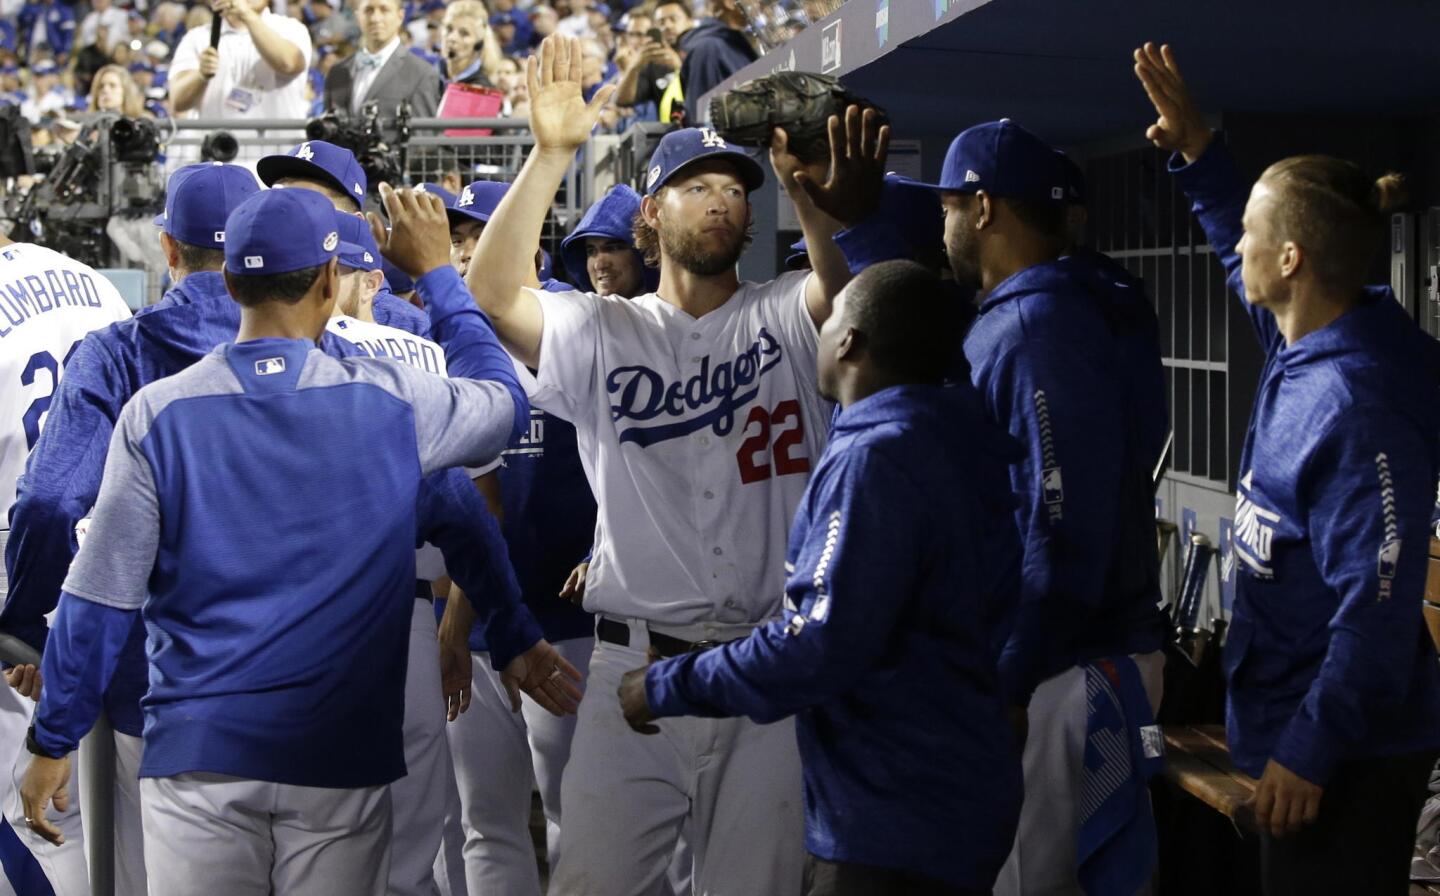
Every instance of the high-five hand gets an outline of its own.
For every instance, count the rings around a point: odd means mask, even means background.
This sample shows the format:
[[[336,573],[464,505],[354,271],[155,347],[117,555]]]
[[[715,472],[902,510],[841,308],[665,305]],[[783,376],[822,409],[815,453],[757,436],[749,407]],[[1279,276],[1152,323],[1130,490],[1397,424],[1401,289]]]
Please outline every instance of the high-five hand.
[[[371,231],[382,254],[406,274],[417,280],[432,271],[449,265],[449,224],[443,203],[438,196],[390,187],[389,183],[381,183],[379,192],[391,225],[388,232],[379,216],[372,212],[367,215]]]
[[[843,122],[840,116],[831,116],[827,122],[830,153],[828,177],[822,182],[789,152],[788,134],[777,128],[771,146],[771,161],[779,179],[794,200],[796,191],[790,185],[798,186],[814,205],[846,227],[853,226],[873,213],[879,204],[888,150],[890,131],[873,108],[862,110],[857,104],[847,107]]]
[[[1165,45],[1159,47],[1148,41],[1144,46],[1134,51],[1135,72],[1160,118],[1146,130],[1146,137],[1161,149],[1182,154],[1188,163],[1199,157],[1209,145],[1213,135],[1191,98],[1170,47]]]
[[[538,149],[571,153],[587,141],[598,119],[601,110],[616,90],[614,84],[601,87],[587,104],[582,93],[582,62],[581,41],[552,34],[542,42],[538,53],[527,60],[527,77],[530,100],[530,124]]]

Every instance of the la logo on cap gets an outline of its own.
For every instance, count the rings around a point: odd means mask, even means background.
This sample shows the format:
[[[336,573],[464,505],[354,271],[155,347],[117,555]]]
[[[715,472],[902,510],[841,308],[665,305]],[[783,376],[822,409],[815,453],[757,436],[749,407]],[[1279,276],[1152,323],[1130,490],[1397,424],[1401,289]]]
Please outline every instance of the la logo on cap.
[[[323,250],[328,252],[334,250],[338,244],[338,232],[332,231],[325,238],[322,244]]]
[[[457,207],[468,207],[474,203],[474,195],[470,186],[466,185],[462,191],[459,198],[456,203]]]
[[[715,131],[712,128],[706,127],[701,128],[702,145],[709,148],[717,148],[722,149],[726,148],[726,144],[723,138]]]
[[[363,196],[364,191],[358,183],[354,183],[352,187],[357,196]]]
[[[313,161],[314,157],[314,153],[309,142],[305,142],[298,147],[295,153],[295,156],[307,161]]]

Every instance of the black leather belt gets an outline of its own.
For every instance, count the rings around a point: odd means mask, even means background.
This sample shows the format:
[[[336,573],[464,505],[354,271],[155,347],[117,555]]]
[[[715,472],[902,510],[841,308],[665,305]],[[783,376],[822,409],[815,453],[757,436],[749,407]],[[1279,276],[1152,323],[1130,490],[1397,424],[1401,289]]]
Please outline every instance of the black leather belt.
[[[649,634],[650,644],[662,658],[667,658],[710,649],[729,642],[722,640],[689,641],[650,630]],[[599,617],[596,632],[599,640],[621,646],[630,646],[630,631],[628,626],[621,622],[604,617]]]
[[[416,599],[434,603],[434,598],[433,590],[430,582],[417,579],[415,583],[415,595]]]

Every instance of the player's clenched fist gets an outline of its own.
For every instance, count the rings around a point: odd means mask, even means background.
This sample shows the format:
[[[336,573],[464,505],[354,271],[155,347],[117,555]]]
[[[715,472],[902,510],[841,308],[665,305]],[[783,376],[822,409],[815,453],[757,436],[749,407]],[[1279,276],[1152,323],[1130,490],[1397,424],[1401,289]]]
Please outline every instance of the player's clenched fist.
[[[383,255],[410,277],[417,280],[432,271],[450,264],[449,224],[442,200],[435,195],[394,188],[383,182],[379,188],[382,201],[391,226],[388,232],[378,215],[372,212],[367,215],[374,238]]]

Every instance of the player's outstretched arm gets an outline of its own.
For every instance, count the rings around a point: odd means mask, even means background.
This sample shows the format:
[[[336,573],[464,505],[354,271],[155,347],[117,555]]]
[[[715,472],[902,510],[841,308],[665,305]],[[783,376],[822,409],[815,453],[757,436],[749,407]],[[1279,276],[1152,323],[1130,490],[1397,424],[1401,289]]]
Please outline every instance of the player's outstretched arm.
[[[587,104],[581,91],[582,59],[579,41],[554,35],[542,41],[538,54],[527,61],[527,76],[531,101],[530,121],[536,144],[522,170],[483,231],[466,276],[467,286],[482,310],[489,316],[506,348],[527,366],[538,368],[543,319],[540,302],[522,288],[533,272],[533,260],[546,215],[576,151],[588,138],[614,87],[602,87]]]
[[[812,320],[818,328],[829,316],[834,298],[849,281],[852,269],[833,238],[840,229],[852,227],[869,217],[879,206],[889,142],[889,129],[874,111],[850,105],[843,119],[832,115],[827,123],[831,155],[828,173],[823,181],[788,150],[788,135],[776,128],[769,157],[778,180],[796,206],[814,274],[807,283],[805,299]]]

